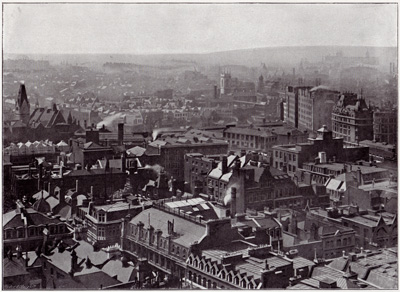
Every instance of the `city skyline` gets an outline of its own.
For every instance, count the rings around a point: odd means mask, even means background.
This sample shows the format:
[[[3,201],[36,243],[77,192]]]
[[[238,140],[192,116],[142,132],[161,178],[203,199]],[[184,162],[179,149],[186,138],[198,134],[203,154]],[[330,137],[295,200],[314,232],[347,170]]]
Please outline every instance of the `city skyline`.
[[[397,46],[397,5],[393,4],[262,4],[154,4],[90,4],[58,3],[54,4],[4,4],[3,9],[3,53],[28,54],[40,53],[45,54],[83,54],[88,53],[157,54],[202,53],[268,47],[293,46],[373,46],[386,47]]]

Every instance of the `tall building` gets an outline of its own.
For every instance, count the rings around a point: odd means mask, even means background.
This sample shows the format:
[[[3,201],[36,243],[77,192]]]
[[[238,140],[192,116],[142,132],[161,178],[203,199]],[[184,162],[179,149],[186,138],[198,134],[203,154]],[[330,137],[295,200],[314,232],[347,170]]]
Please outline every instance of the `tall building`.
[[[327,125],[330,129],[331,122],[331,118],[332,110],[335,104],[336,97],[339,92],[332,90],[325,86],[316,86],[309,91],[308,94],[299,94],[298,107],[298,124],[300,128],[306,129],[313,132],[317,131],[321,125]]]
[[[334,106],[332,114],[332,129],[335,137],[343,137],[344,141],[351,142],[357,142],[365,140],[373,140],[373,113],[370,107],[366,103],[365,99],[360,95],[352,93],[345,93],[340,95],[336,105]]]
[[[303,99],[307,96],[309,96],[309,92],[312,87],[310,86],[300,86],[292,87],[294,86],[289,86],[288,85],[286,94],[287,96],[287,119],[286,119],[288,124],[298,128],[299,124],[299,95],[301,99]]]
[[[230,93],[231,89],[230,87],[231,75],[230,73],[223,73],[221,74],[220,83],[220,91],[221,95],[222,95]]]
[[[28,100],[26,91],[25,84],[21,83],[20,86],[15,106],[15,111],[16,119],[20,121],[26,125],[28,124],[30,116],[30,104]]]
[[[374,141],[379,142],[385,142],[389,144],[397,144],[397,110],[393,109],[392,110],[376,109],[373,114],[373,135]]]

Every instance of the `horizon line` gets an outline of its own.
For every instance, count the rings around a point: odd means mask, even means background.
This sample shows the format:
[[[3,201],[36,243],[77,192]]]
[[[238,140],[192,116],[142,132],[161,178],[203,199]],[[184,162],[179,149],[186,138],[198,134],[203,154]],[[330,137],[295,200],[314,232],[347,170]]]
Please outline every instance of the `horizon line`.
[[[397,48],[397,45],[388,46],[370,45],[279,45],[277,46],[266,46],[262,47],[242,48],[236,49],[222,50],[203,52],[176,52],[154,53],[141,53],[129,52],[123,53],[101,52],[63,52],[59,53],[55,52],[46,53],[40,52],[18,52],[16,53],[3,51],[3,56],[7,54],[22,55],[96,55],[108,55],[106,54],[115,55],[132,55],[143,56],[166,55],[202,55],[218,53],[229,52],[241,51],[256,50],[264,49],[285,48],[308,47],[359,47],[382,48]]]

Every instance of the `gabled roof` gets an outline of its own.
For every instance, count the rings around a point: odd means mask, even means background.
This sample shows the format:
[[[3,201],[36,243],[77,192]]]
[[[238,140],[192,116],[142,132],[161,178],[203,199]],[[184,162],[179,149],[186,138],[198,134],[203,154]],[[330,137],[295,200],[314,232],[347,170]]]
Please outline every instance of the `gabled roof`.
[[[138,156],[142,156],[145,152],[146,150],[147,149],[139,146],[135,146],[135,147],[128,149],[127,152],[128,155]]]
[[[25,263],[23,259],[18,259],[14,257],[15,258],[10,259],[7,257],[3,259],[3,278],[12,277],[25,275],[29,275],[25,267]]]

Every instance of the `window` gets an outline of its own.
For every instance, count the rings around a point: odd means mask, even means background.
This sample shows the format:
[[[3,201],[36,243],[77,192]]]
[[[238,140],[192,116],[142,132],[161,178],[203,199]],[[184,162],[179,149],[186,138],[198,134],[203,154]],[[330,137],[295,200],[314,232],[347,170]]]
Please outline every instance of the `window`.
[[[105,213],[100,213],[99,212],[98,217],[99,222],[105,222]]]
[[[105,228],[103,227],[99,227],[98,230],[98,237],[105,237]]]

